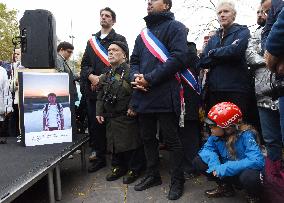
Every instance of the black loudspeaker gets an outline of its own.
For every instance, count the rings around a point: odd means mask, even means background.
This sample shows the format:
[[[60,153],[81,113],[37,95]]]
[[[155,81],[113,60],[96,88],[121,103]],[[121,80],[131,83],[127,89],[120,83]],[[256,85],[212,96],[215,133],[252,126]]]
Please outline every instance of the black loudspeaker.
[[[56,26],[55,19],[51,12],[44,10],[39,9],[37,10],[26,10],[23,16],[20,21],[21,45],[22,54],[22,58],[21,62],[24,67],[31,68],[54,68],[57,54],[56,51],[57,38],[56,35]]]

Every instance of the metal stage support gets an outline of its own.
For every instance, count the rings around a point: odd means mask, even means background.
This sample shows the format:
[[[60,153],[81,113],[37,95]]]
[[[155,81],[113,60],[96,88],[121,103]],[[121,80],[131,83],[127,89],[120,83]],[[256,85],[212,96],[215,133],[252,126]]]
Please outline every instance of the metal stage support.
[[[53,174],[53,170],[49,170],[48,175],[48,187],[49,199],[50,203],[55,203],[54,188]]]
[[[54,175],[55,179],[55,198],[58,202],[59,201],[62,199],[62,191],[61,182],[60,169],[60,165],[58,164],[55,168],[55,177]]]

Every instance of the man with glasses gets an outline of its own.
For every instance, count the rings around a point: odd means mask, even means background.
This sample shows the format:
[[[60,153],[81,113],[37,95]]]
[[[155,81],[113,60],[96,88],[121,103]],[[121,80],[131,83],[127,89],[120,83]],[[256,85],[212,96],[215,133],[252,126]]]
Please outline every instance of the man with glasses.
[[[271,96],[273,92],[272,93],[270,82],[270,76],[271,72],[267,69],[264,58],[262,55],[261,42],[261,34],[266,22],[267,14],[263,11],[263,7],[260,7],[257,12],[257,23],[259,26],[252,36],[249,40],[248,47],[246,53],[247,62],[253,71],[255,86],[255,91],[257,102],[257,106],[260,119],[261,129],[261,133],[265,142],[267,153],[268,158],[274,161],[281,159],[282,153],[282,148],[281,133],[279,112],[278,105],[278,100],[273,100]],[[265,6],[265,10],[269,10],[269,7]]]
[[[266,24],[261,35],[262,39],[262,45],[263,51],[266,50],[265,46],[266,40],[269,34],[274,23],[276,22],[278,15],[282,9],[284,5],[284,1],[282,0],[261,0],[261,3],[262,9],[267,16],[268,14]]]
[[[72,73],[72,71],[67,63],[67,62],[70,58],[73,52],[74,48],[74,46],[68,42],[62,42],[58,45],[57,50],[57,55],[56,68],[58,72],[64,72],[69,73],[71,71]]]
[[[69,66],[67,62],[70,58],[73,52],[74,48],[74,47],[71,43],[67,42],[64,41],[59,44],[57,48],[57,55],[56,66],[56,70],[59,72],[63,72],[68,73],[70,79],[70,83],[74,84],[73,85],[72,89],[74,98],[74,102],[78,100],[78,95],[75,82],[78,78],[73,72],[71,68]]]

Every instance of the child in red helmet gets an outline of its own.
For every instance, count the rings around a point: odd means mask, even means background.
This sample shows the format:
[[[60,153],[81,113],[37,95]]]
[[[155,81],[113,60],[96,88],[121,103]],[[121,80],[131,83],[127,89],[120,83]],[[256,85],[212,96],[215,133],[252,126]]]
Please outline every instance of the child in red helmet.
[[[193,163],[197,171],[199,171],[207,176],[211,176],[217,183],[218,187],[212,190],[208,190],[204,193],[209,197],[213,197],[232,196],[234,193],[233,185],[240,186],[245,189],[248,194],[248,202],[259,202],[260,191],[261,189],[260,173],[264,167],[264,157],[256,141],[257,133],[251,126],[242,123],[242,113],[239,108],[239,107],[232,103],[226,102],[222,102],[212,107],[205,122],[209,125],[211,131],[211,135],[198,154]]]

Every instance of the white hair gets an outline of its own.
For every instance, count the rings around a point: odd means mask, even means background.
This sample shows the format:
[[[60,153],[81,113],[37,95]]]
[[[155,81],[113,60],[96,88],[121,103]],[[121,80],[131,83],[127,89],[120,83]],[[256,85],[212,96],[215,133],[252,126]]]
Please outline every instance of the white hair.
[[[229,0],[222,0],[218,2],[216,9],[217,12],[218,10],[221,6],[226,5],[230,7],[234,13],[236,17],[237,11],[238,10],[236,10],[234,2]]]

